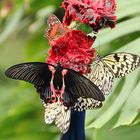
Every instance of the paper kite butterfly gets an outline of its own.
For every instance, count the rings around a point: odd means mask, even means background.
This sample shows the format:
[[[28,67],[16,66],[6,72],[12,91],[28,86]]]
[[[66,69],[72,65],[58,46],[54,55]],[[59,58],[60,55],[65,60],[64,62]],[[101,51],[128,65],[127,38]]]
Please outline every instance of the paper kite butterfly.
[[[114,80],[114,78],[119,78],[124,76],[136,69],[139,65],[140,67],[140,56],[134,54],[122,52],[118,52],[120,53],[113,53],[106,56],[102,58],[103,57],[97,56],[97,57],[96,61],[94,63],[91,68],[91,72],[88,76],[88,78],[98,86],[104,94],[106,94],[110,93],[112,89],[112,85]]]

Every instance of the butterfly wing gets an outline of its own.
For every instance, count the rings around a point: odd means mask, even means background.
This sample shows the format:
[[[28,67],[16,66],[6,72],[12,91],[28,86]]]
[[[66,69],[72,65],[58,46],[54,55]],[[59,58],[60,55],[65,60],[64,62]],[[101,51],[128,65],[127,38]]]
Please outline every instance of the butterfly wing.
[[[51,72],[48,68],[48,64],[39,62],[31,62],[27,63],[23,63],[15,65],[6,70],[5,75],[9,77],[10,78],[20,80],[26,81],[33,84],[38,85],[42,85],[46,82],[48,82],[49,83],[51,79]]]
[[[107,68],[102,61],[103,60],[98,60],[100,61],[95,62],[94,66],[93,64],[91,68],[91,72],[92,73],[88,74],[87,78],[91,80],[98,88],[99,86],[99,88],[103,93],[105,95],[111,92],[112,88],[113,80],[115,76],[109,68],[108,70],[108,66]]]
[[[65,87],[65,90],[63,96],[64,105],[68,107],[73,106],[77,101],[77,97],[76,97],[69,91],[67,87]]]
[[[37,92],[39,92],[42,99],[46,101],[46,99],[50,97],[51,95],[51,93],[50,88],[49,88],[52,75],[51,71],[49,70],[48,65],[52,66],[53,67],[55,66],[48,64],[40,62],[30,62],[28,63],[23,63],[15,65],[11,67],[7,70],[6,69],[5,75],[9,77],[10,78],[20,80],[26,81],[30,83],[34,84],[34,85],[37,90]]]
[[[113,74],[114,72],[115,78],[119,78],[124,76],[136,69],[139,65],[140,67],[140,56],[129,53],[122,52],[120,53],[113,53],[104,57],[102,60],[104,63],[108,68],[108,69],[112,70]]]
[[[88,79],[82,75],[77,72],[70,69],[69,69],[67,73],[64,77],[64,79],[65,85],[69,93],[70,93],[76,97],[78,98],[81,97],[88,98],[92,98],[99,101],[103,101],[105,99],[103,94],[95,84],[93,83]]]
[[[140,64],[140,57],[136,55],[128,53],[120,52],[122,53],[113,53],[104,57],[105,58],[99,58],[91,68],[91,72],[87,77],[98,86],[101,91],[105,94],[107,94],[111,92],[114,78],[119,78],[124,76],[136,69]]]
[[[57,102],[50,104],[46,104],[44,101],[43,104],[45,108],[45,113],[44,118],[46,123],[49,124],[53,122],[54,120],[55,122],[55,123],[62,133],[68,132],[66,131],[68,130],[70,123],[70,109],[69,109],[61,103],[57,101]]]
[[[102,107],[102,102],[100,101],[95,100],[92,98],[85,98],[79,97],[81,98],[78,98],[76,103],[75,104],[71,109],[75,111],[82,111],[90,109],[97,109]]]
[[[68,131],[70,124],[70,116],[71,110],[61,104],[60,108],[59,106],[59,111],[56,117],[55,122],[55,123],[62,133],[66,133]]]
[[[47,22],[48,26],[47,31],[46,29],[45,35],[48,39],[50,41],[57,38],[58,37],[64,34],[65,34],[66,30],[65,29],[60,21],[55,15],[51,14],[48,18]]]

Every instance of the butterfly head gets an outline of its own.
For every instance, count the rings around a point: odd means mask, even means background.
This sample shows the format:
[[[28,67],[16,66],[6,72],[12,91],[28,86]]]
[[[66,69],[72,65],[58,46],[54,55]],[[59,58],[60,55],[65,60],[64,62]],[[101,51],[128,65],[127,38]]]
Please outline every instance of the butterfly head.
[[[57,62],[57,66],[61,67],[60,66],[62,67],[62,63],[61,62]]]
[[[61,62],[57,62],[56,70],[62,71],[63,68]]]

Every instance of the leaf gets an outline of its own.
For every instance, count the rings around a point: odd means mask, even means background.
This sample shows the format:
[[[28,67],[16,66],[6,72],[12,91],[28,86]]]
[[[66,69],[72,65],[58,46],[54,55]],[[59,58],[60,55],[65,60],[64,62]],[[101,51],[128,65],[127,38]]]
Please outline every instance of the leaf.
[[[118,120],[113,128],[117,127],[121,125],[128,125],[132,123],[132,122],[135,118],[139,112],[138,110],[140,109],[140,93],[139,95],[140,87],[140,82],[139,82],[135,89],[132,91],[127,100],[121,111],[121,113]]]
[[[140,128],[140,123],[137,124],[133,126],[122,126],[112,130],[107,127],[107,126],[101,129],[96,129],[94,132],[94,138],[92,139],[99,140],[113,140],[111,139],[116,140],[139,140],[140,136],[139,130]],[[112,124],[112,122],[109,123]]]
[[[7,20],[7,23],[5,28],[1,34],[0,35],[0,44],[8,38],[11,34],[15,32],[16,29],[17,31],[17,27],[18,27],[23,14],[23,7],[19,7],[19,9],[15,11],[15,13],[11,16],[9,20]]]

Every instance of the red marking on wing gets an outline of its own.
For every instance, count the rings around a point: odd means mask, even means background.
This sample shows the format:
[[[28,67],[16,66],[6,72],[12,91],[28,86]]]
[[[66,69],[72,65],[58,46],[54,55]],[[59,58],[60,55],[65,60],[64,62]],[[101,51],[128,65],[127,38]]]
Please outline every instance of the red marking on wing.
[[[59,27],[59,25],[58,24],[54,24],[51,30],[50,31],[50,35],[48,35],[52,38],[54,38],[57,34]]]
[[[50,65],[48,67],[51,72],[52,72],[52,76],[53,76],[55,71],[56,71],[54,67]]]
[[[67,69],[63,69],[62,71],[62,75],[64,78],[64,74],[65,76],[68,71]]]
[[[64,27],[62,23],[60,21],[56,16],[52,14],[52,16],[51,14],[48,18],[47,24],[48,22],[48,27],[45,33],[45,38],[46,36],[49,41],[50,41],[54,40],[63,35],[67,32],[68,29]]]

